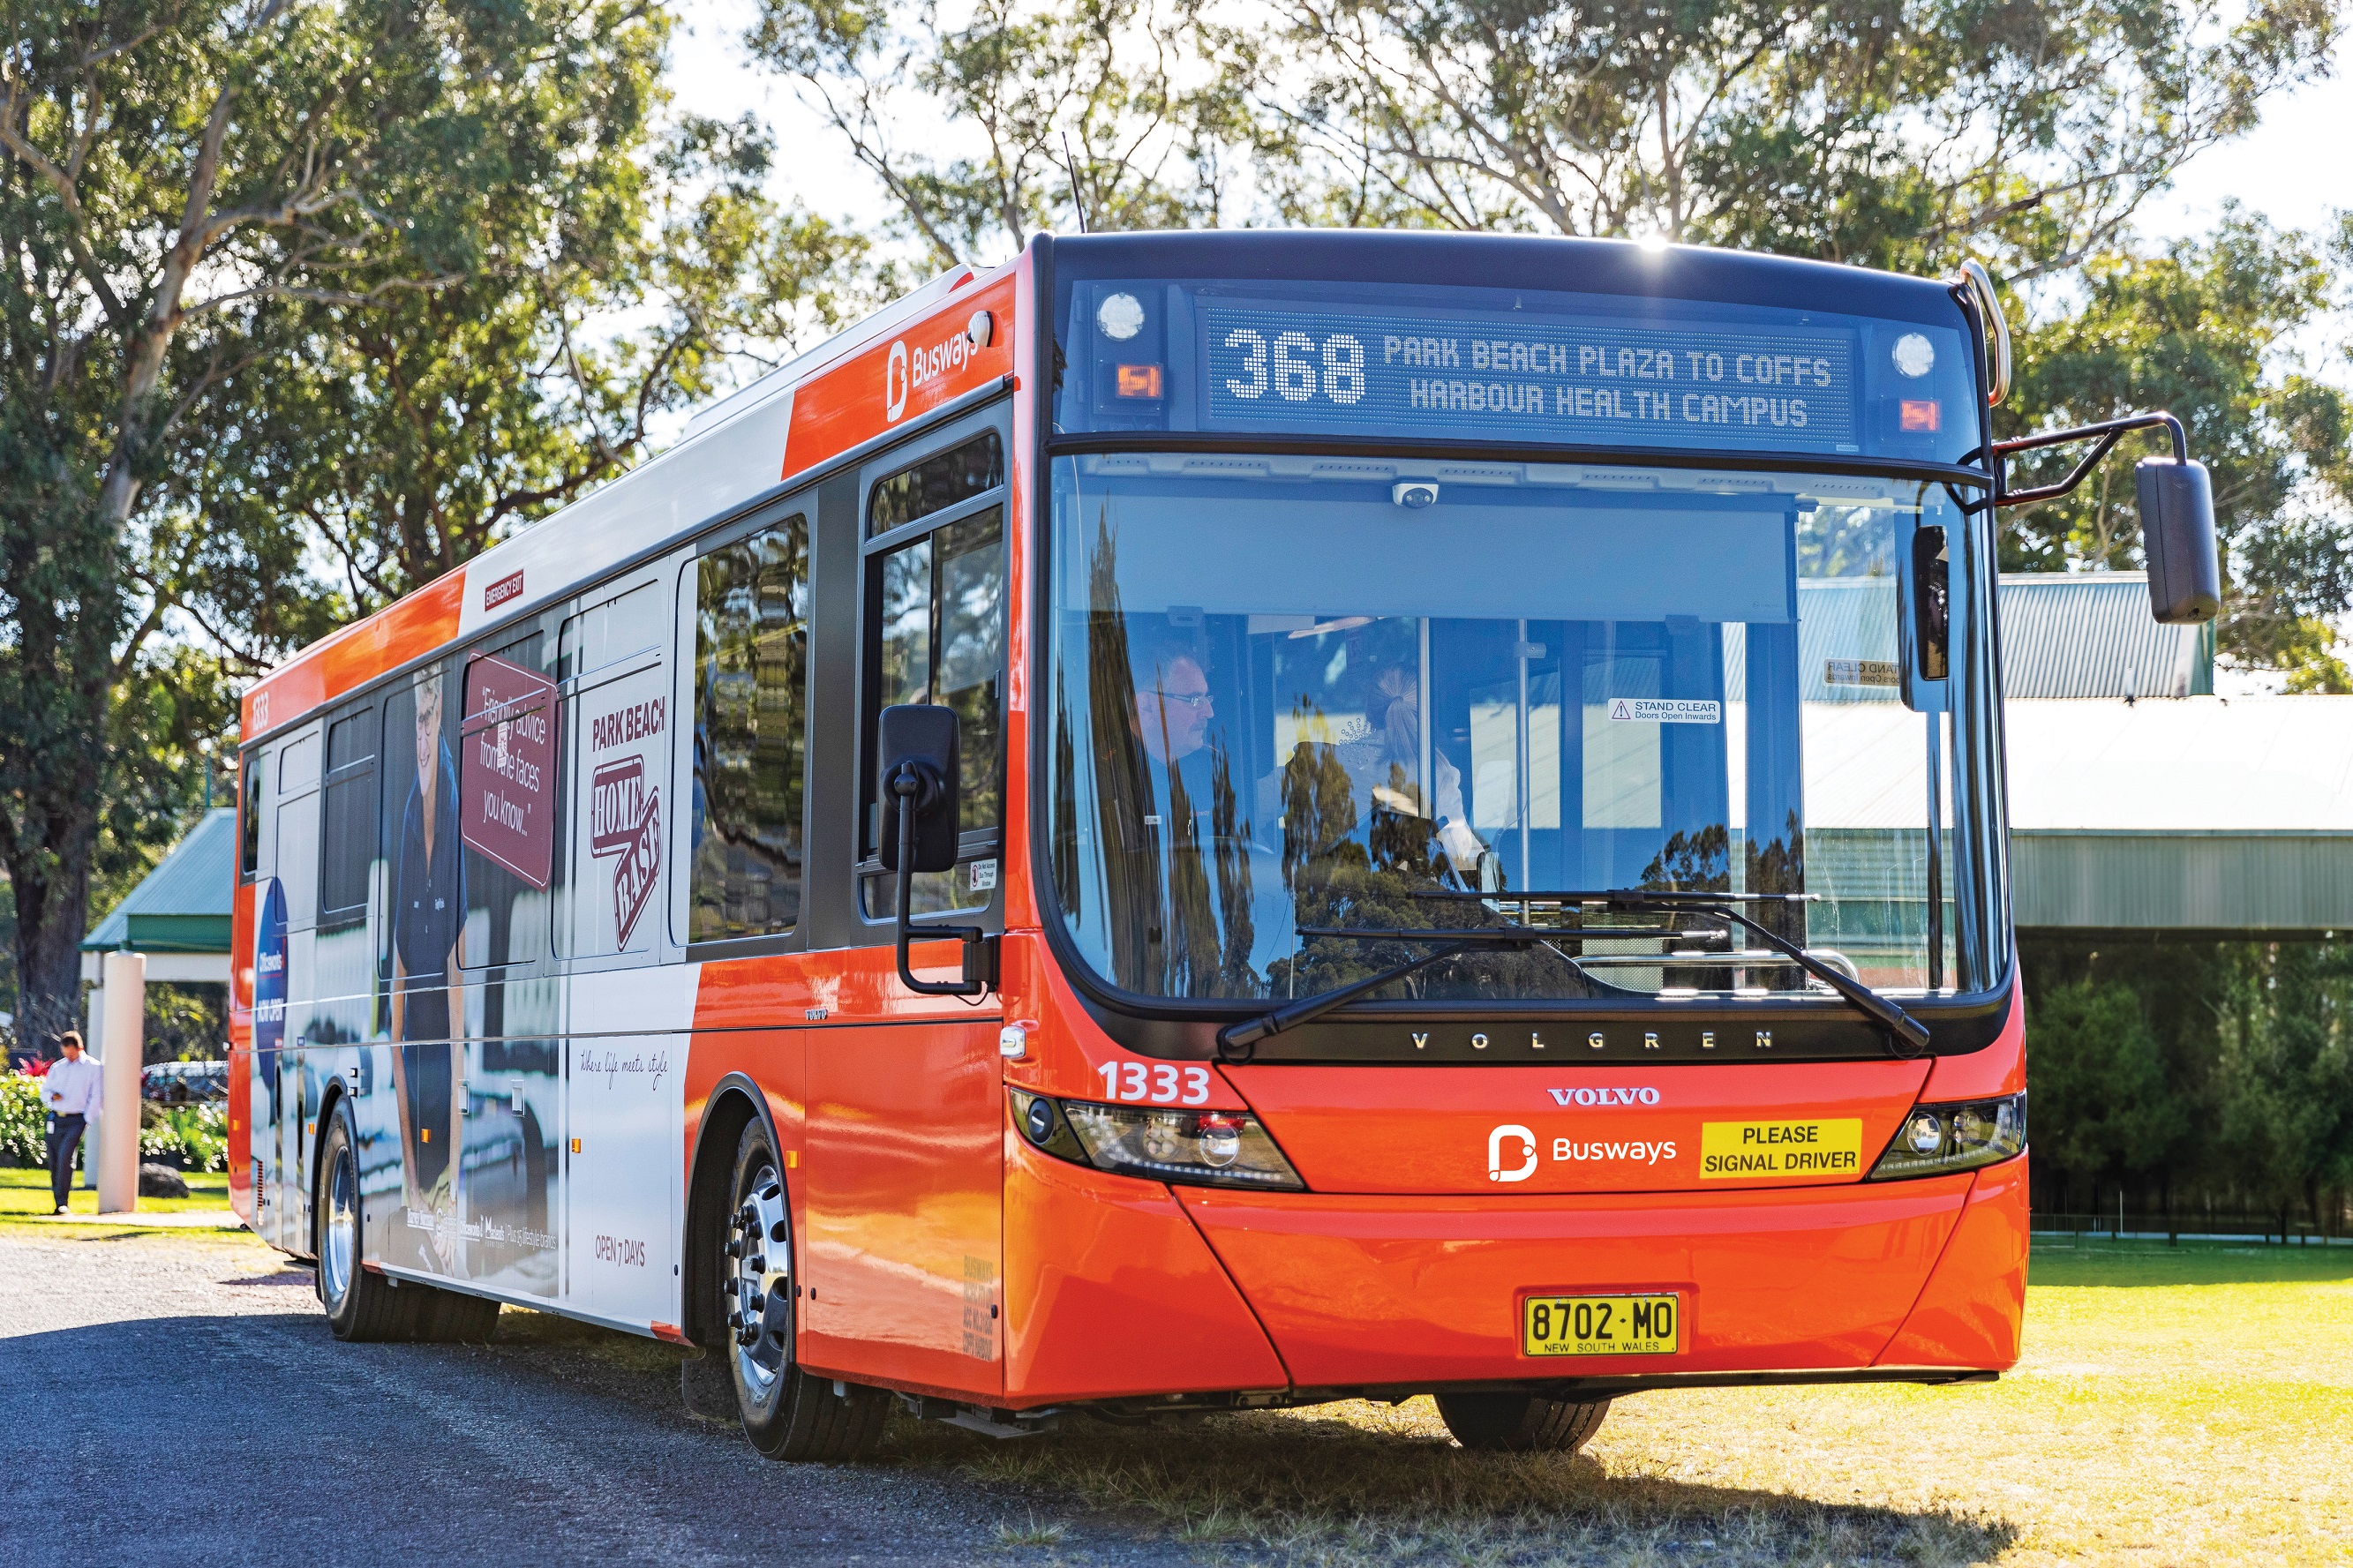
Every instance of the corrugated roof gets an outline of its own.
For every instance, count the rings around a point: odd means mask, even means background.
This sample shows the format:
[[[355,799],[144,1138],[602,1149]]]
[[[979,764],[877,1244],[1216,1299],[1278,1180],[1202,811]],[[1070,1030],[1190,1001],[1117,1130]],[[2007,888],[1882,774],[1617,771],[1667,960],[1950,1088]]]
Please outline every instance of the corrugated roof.
[[[2104,572],[2094,574],[2014,574],[2000,578],[1999,594],[2004,690],[2012,699],[2186,697],[2211,690],[2211,649],[2206,627],[2159,625],[2150,617],[2145,573]],[[1894,705],[1900,698],[1896,687],[1829,682],[1831,662],[1892,661],[1898,656],[1896,579],[1882,575],[1799,580],[1801,699],[1810,703]],[[1726,626],[1725,677],[1727,700],[1745,700],[1744,626]]]
[[[82,951],[130,950],[165,952],[227,952],[230,943],[230,921],[237,872],[236,810],[225,806],[207,812],[155,868],[90,933],[80,945]]]
[[[2151,618],[2145,572],[2003,574],[1998,586],[2005,695],[2014,699],[2189,697],[2211,691],[2211,649],[2205,626],[2160,625]]]

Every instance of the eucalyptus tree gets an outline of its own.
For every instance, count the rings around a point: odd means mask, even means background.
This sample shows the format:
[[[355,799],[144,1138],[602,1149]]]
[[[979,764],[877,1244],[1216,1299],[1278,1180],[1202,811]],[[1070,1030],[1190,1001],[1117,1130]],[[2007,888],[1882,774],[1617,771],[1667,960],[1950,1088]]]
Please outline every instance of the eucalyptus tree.
[[[2266,91],[2323,72],[2339,25],[2332,0],[2260,0],[2228,23],[2199,0],[1271,0],[1273,21],[1244,28],[1256,47],[1224,47],[1229,90],[1253,104],[1272,189],[1301,216],[1342,211],[1356,220],[1598,236],[1647,236],[1909,268],[1974,252],[2013,279],[2063,268],[2114,243],[2140,203],[2198,150],[2252,126]]]
[[[64,1026],[78,1013],[78,957],[102,811],[116,780],[139,774],[111,720],[122,685],[155,664],[195,544],[153,524],[185,500],[189,447],[236,423],[223,405],[287,344],[271,324],[296,303],[360,310],[408,306],[509,261],[481,249],[484,213],[601,162],[616,201],[629,196],[617,168],[643,131],[667,23],[657,10],[623,0],[575,5],[476,0],[0,0],[0,853],[15,898],[20,1015],[30,1037]]]
[[[2278,672],[2291,689],[2353,690],[2353,679],[2336,652],[2336,620],[2353,607],[2353,404],[2343,390],[2309,374],[2295,352],[2298,336],[2327,328],[2345,289],[2339,279],[2353,247],[2353,219],[2337,237],[2278,230],[2259,217],[2232,208],[2212,233],[2147,255],[2107,253],[2088,260],[2074,296],[2021,335],[2017,395],[1996,412],[1998,434],[2094,422],[2147,407],[2168,407],[2184,421],[2193,450],[2210,468],[2224,549],[2225,597],[2218,646],[2226,658],[2245,668]],[[2001,560],[2008,570],[2131,569],[2143,562],[2130,463],[2113,458],[2070,499],[2005,514]],[[2025,475],[2054,478],[2081,453],[2060,450],[2025,468]],[[2162,445],[2135,437],[2125,455]]]
[[[877,180],[896,210],[892,222],[936,268],[1018,249],[1045,227],[1149,228],[1219,222],[1233,199],[1238,152],[1250,144],[1243,104],[1229,93],[1201,46],[1208,36],[1198,0],[1076,0],[1059,5],[980,0],[956,22],[944,19],[935,5],[898,0],[763,0],[747,42],[754,57],[792,79],[851,155]]]

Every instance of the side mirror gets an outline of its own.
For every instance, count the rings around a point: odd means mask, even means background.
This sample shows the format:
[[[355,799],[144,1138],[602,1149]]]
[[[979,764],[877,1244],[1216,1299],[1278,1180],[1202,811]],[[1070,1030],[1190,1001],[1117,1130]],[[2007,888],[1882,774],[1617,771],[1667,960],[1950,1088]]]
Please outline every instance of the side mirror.
[[[2212,621],[2220,608],[2220,571],[2211,482],[2207,469],[2200,462],[2152,458],[2138,462],[2135,473],[2153,618],[2162,624],[2193,624]]]
[[[915,874],[953,870],[958,860],[960,821],[958,775],[959,725],[955,711],[944,706],[909,704],[885,708],[880,715],[878,790],[881,821],[877,849],[882,868],[896,874],[896,957],[901,984],[918,994],[973,996],[984,994],[995,984],[995,941],[982,928],[927,924],[921,929],[927,939],[957,939],[963,943],[961,975],[956,981],[932,982],[916,979],[911,968],[910,945],[916,930],[912,919],[912,890]]]
[[[923,872],[953,869],[957,862],[960,812],[957,777],[958,719],[953,709],[935,705],[902,705],[884,708],[880,716],[878,798],[881,805],[879,857],[883,868],[892,871]],[[902,830],[907,833],[907,853],[902,857]]]

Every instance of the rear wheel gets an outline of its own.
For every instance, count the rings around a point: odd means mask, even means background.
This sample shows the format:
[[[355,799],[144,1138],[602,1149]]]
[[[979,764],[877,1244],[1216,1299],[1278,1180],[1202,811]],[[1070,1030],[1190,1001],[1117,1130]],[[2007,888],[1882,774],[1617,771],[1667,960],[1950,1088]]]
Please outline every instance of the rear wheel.
[[[1513,1393],[1463,1393],[1436,1394],[1436,1405],[1449,1430],[1464,1448],[1490,1452],[1574,1452],[1583,1447],[1599,1428],[1611,1401],[1569,1402]]]
[[[420,1290],[396,1289],[385,1277],[363,1268],[359,1192],[355,1150],[347,1102],[338,1101],[322,1152],[313,1211],[318,1217],[316,1284],[332,1333],[347,1342],[404,1341],[415,1338]]]
[[[888,1413],[888,1395],[880,1390],[810,1377],[795,1360],[797,1285],[792,1266],[789,1213],[777,1159],[764,1124],[755,1118],[739,1141],[718,1253],[723,1267],[722,1287],[728,1359],[740,1419],[749,1439],[765,1456],[782,1460],[839,1461],[861,1457],[880,1442]]]

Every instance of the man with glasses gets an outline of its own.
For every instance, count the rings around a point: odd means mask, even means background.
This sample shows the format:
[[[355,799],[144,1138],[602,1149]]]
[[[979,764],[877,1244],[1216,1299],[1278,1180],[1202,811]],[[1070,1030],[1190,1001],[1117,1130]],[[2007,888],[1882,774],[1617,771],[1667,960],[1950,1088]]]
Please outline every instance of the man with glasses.
[[[1203,750],[1214,714],[1214,701],[1204,669],[1191,652],[1181,647],[1161,648],[1142,662],[1134,708],[1135,731],[1145,752],[1163,768],[1169,767]]]

